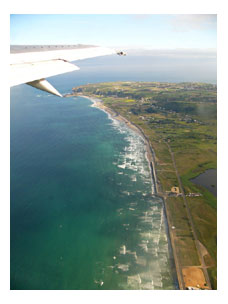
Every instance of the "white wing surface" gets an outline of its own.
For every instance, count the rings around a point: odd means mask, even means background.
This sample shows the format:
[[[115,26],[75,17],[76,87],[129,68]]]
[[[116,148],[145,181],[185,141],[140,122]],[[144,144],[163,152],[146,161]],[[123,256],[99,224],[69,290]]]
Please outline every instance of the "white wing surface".
[[[13,86],[21,84],[26,83],[48,77],[80,69],[76,66],[70,63],[66,62],[62,60],[48,60],[46,61],[41,61],[15,64],[11,65],[10,70],[11,68],[11,77],[10,82],[11,86]]]
[[[73,71],[78,70],[80,68],[69,62],[89,58],[107,55],[116,54],[121,55],[112,49],[100,47],[84,46],[79,45],[80,46],[16,46],[12,47],[10,57],[10,85],[14,86],[25,83],[58,96],[62,96],[52,85],[44,79],[48,77]]]

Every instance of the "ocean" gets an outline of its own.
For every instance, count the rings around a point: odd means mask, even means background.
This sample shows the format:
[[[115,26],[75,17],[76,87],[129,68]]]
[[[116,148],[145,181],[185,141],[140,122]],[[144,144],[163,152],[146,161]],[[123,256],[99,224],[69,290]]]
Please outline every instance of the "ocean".
[[[178,289],[173,258],[169,243],[162,199],[151,193],[153,184],[146,155],[146,148],[142,138],[122,122],[114,120],[105,112],[91,106],[91,100],[81,97],[74,97],[61,99],[25,85],[11,88],[10,130],[11,140],[11,170],[10,245],[10,281],[11,289],[60,290],[91,290],[162,289]],[[95,72],[87,73],[86,64],[101,65],[101,58],[82,62],[86,70],[53,77],[49,81],[58,88],[61,93],[69,93],[74,86],[92,82],[124,80],[140,80],[142,76],[135,71],[134,78],[131,71],[117,78],[117,69],[110,68],[97,74]],[[156,75],[147,74],[146,81],[153,81]]]

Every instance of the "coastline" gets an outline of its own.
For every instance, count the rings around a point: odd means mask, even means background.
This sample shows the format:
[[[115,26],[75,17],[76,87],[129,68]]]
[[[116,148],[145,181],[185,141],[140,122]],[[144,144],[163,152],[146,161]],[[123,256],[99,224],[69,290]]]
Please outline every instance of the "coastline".
[[[134,124],[118,113],[111,109],[103,105],[103,103],[101,99],[99,99],[92,97],[82,95],[81,97],[90,99],[93,103],[92,107],[95,107],[100,109],[107,113],[113,118],[120,121],[125,123],[127,127],[128,127],[134,131],[142,137],[146,146],[146,155],[149,165],[151,173],[151,176],[154,183],[154,189],[152,186],[152,194],[157,196],[159,187],[156,173],[155,168],[155,157],[154,152],[147,137],[144,133],[142,129]]]
[[[99,109],[109,114],[112,118],[120,121],[125,123],[127,127],[128,127],[134,131],[142,137],[146,146],[146,156],[150,169],[151,174],[151,178],[153,182],[152,185],[151,194],[160,197],[163,201],[163,205],[165,221],[168,239],[168,245],[170,249],[171,256],[173,257],[177,281],[178,289],[185,289],[181,269],[179,266],[179,262],[177,257],[175,244],[174,239],[172,233],[172,229],[169,212],[167,206],[166,198],[165,197],[160,190],[159,183],[156,172],[155,159],[155,153],[152,148],[149,139],[141,128],[130,121],[115,111],[109,108],[104,105],[102,100],[91,96],[80,95],[81,97],[89,99],[94,104],[90,105]],[[154,188],[153,186],[154,183]]]

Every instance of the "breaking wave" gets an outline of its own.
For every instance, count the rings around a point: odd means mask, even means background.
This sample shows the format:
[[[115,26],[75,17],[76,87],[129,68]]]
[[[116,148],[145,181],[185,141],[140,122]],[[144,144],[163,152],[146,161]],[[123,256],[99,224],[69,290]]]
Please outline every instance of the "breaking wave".
[[[170,255],[165,224],[163,205],[161,198],[152,195],[153,184],[149,164],[146,155],[146,147],[143,138],[138,134],[126,126],[124,122],[113,119],[108,113],[111,126],[121,134],[124,142],[127,143],[120,149],[116,150],[114,165],[117,171],[117,182],[123,203],[122,208],[116,209],[116,214],[119,218],[118,222],[122,237],[122,242],[112,257],[110,258],[111,262],[108,266],[102,263],[102,268],[97,271],[99,274],[94,280],[94,282],[102,283],[102,289],[108,288],[106,282],[110,280],[110,276],[114,277],[113,280],[118,282],[118,289],[174,289],[173,276],[170,265]]]

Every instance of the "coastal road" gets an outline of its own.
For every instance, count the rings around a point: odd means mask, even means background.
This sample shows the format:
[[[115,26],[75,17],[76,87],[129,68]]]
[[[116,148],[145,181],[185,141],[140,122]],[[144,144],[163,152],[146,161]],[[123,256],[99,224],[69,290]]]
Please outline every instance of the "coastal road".
[[[207,271],[207,267],[205,263],[203,254],[201,248],[200,243],[197,236],[196,231],[192,218],[190,210],[188,204],[183,188],[182,184],[176,165],[174,154],[171,149],[170,145],[166,142],[165,142],[168,147],[172,160],[174,168],[176,172],[176,174],[178,181],[181,194],[182,192],[183,201],[184,199],[184,204],[186,208],[188,219],[191,226],[191,228],[193,235],[196,247],[200,261],[202,270],[203,270],[205,279],[208,287],[210,288],[208,289],[212,289],[211,286],[210,279]]]
[[[168,210],[167,211],[167,206],[166,197],[167,196],[163,195],[164,202],[165,204],[166,214],[167,222],[168,220],[169,233],[172,246],[172,250],[174,258],[176,269],[177,276],[180,290],[184,290],[185,289],[185,285],[182,270],[182,268],[180,264],[180,260],[178,259],[178,255],[176,250],[175,239],[175,232],[171,229],[171,222]]]

